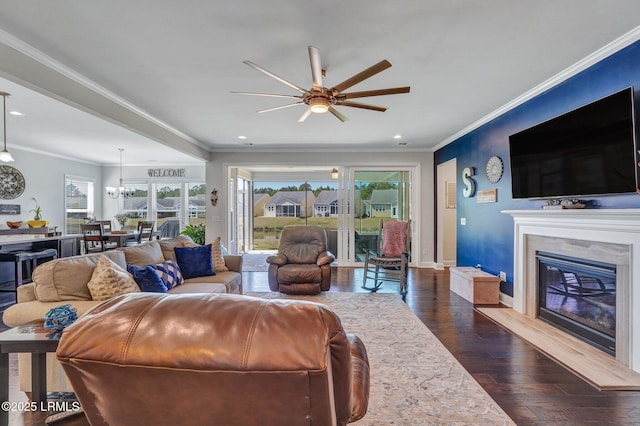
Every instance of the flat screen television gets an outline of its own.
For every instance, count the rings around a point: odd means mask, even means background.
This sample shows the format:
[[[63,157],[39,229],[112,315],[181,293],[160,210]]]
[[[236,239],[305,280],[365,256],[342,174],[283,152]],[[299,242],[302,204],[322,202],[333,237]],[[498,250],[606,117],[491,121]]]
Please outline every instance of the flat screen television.
[[[633,89],[631,87],[517,133],[509,137],[512,195],[513,199],[534,198],[546,198],[627,193],[636,192],[637,184],[637,173],[634,122]]]

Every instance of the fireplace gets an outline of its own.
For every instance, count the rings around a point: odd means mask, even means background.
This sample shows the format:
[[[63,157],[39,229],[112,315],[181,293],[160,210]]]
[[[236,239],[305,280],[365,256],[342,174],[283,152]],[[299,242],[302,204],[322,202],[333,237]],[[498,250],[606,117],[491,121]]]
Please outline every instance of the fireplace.
[[[553,263],[556,256],[585,260],[589,263],[604,264],[606,269],[615,271],[615,286],[610,282],[604,283],[604,291],[597,283],[599,290],[593,290],[592,294],[611,292],[608,302],[615,307],[615,320],[609,323],[615,330],[613,334],[609,326],[603,334],[614,338],[600,345],[606,347],[613,345],[609,352],[616,361],[640,373],[640,209],[589,209],[567,210],[514,210],[502,212],[512,216],[514,221],[514,264],[513,297],[501,294],[501,302],[513,307],[514,311],[521,313],[536,321],[548,321],[538,310],[539,300],[543,298],[538,287],[539,265],[537,255],[541,252],[554,255]],[[566,294],[559,297],[574,298],[573,293],[580,293],[578,287],[559,287]],[[606,316],[613,308],[606,307],[599,312]],[[560,269],[557,264],[550,267]]]
[[[538,318],[610,354],[615,356],[616,318],[616,265],[608,263],[539,251],[536,254],[538,271]]]

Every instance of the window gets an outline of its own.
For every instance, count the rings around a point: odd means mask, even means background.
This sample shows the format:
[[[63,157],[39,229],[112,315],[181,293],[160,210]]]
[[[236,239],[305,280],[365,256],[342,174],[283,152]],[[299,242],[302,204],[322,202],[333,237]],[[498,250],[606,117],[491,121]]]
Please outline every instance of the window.
[[[207,196],[206,185],[203,183],[187,183],[188,203],[188,223],[192,225],[197,225],[205,223],[206,213],[206,206]]]
[[[65,234],[81,234],[81,224],[85,223],[86,218],[94,216],[95,203],[94,196],[94,179],[66,175],[65,180]]]
[[[134,196],[123,200],[123,208],[122,212],[130,218],[125,225],[125,229],[133,230],[137,228],[137,222],[147,220],[147,214],[149,205],[148,198],[149,191],[148,188],[148,183],[145,182],[141,183],[127,183],[126,187],[134,190]]]

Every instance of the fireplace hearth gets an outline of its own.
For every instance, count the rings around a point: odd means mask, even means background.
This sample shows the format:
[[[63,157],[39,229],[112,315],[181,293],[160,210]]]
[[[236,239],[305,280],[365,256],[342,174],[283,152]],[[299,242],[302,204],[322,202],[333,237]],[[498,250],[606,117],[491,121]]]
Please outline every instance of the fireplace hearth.
[[[597,350],[640,374],[640,209],[568,209],[563,210],[511,210],[502,212],[512,216],[514,223],[514,273],[512,297],[501,295],[501,301],[533,320],[544,322],[539,313],[538,263],[537,254],[543,252],[615,265],[615,293],[602,295],[604,299],[615,297],[615,323],[614,356]],[[557,286],[556,296],[567,301],[576,300],[575,294],[580,294],[580,286]],[[582,294],[589,293],[593,295],[611,292],[609,284],[604,284],[604,290],[598,284],[586,290],[583,285]],[[606,317],[611,308],[601,306],[600,313]],[[555,328],[561,333],[574,334]],[[599,333],[609,334],[594,327]],[[608,321],[595,321],[600,324]],[[600,300],[592,298],[591,302]]]
[[[616,318],[616,265],[592,260],[539,251],[536,256],[538,263],[538,318],[579,338],[611,355],[615,356]]]

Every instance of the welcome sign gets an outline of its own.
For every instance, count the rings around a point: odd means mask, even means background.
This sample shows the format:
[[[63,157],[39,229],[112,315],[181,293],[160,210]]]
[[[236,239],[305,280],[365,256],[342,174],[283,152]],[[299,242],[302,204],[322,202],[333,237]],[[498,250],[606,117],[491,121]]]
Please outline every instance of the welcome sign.
[[[182,168],[180,169],[166,168],[164,169],[159,168],[155,169],[148,169],[148,177],[177,177],[182,178],[186,176],[186,169]]]

